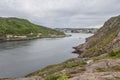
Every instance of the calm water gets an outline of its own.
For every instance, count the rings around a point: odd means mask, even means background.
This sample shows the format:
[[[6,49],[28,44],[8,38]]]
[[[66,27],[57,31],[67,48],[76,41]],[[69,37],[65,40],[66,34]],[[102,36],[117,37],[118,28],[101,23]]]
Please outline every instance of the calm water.
[[[81,43],[85,42],[85,38],[91,36],[92,34],[80,34],[73,33],[71,37],[59,38],[51,38],[39,39],[27,41],[22,41],[8,42],[0,43],[0,76],[1,78],[6,77],[20,77],[25,75],[36,70],[43,68],[43,67],[48,65],[57,63],[61,62],[70,58],[77,57],[77,55],[76,54],[72,54],[70,53],[74,50],[71,48]]]

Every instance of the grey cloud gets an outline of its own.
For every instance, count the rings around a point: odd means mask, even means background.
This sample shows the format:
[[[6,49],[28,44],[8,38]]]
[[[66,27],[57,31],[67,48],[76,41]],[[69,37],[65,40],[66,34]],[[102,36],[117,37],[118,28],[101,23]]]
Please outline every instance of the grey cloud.
[[[8,16],[8,17],[12,16],[16,17],[29,19],[31,21],[38,24],[50,27],[87,27],[91,26],[91,27],[100,25],[104,25],[103,24],[106,20],[112,16],[115,16],[120,14],[120,1],[118,0],[1,0],[0,3],[0,16]]]

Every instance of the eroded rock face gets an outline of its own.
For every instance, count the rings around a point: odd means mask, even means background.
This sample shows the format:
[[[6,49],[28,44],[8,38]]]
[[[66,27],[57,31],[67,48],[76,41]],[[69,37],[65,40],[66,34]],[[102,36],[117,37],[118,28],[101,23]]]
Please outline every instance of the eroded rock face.
[[[114,60],[114,59],[104,59],[96,62],[93,62],[92,64],[89,65],[89,64],[86,66],[86,72],[89,73],[91,72],[92,73],[93,72],[93,73],[96,72],[98,69],[103,69],[101,70],[102,71],[104,72],[104,71],[112,71],[112,69],[109,68],[111,68],[115,66],[117,67],[118,65],[120,66],[120,59],[117,60]],[[99,72],[101,72],[99,71]],[[109,69],[110,69],[110,70]]]
[[[88,73],[80,74],[77,76],[67,80],[119,80],[120,78],[116,79],[115,77],[119,77],[120,76],[120,72],[103,72],[99,73],[95,72],[97,73]]]
[[[120,78],[120,73],[119,69],[120,71],[119,65],[120,67],[120,59],[112,60],[114,59],[105,59],[103,60],[97,61],[90,64],[86,65],[86,71],[82,73],[75,74],[73,78],[67,79],[70,80],[105,80],[109,79],[114,80],[119,80]],[[117,66],[116,67],[116,68],[113,67]]]
[[[86,43],[80,45],[75,48],[76,51],[74,52],[78,52],[76,53],[80,54],[80,57],[90,57],[97,56],[101,54],[103,54],[110,51],[114,49],[120,48],[120,16],[115,17],[111,18],[107,21],[106,21],[102,28],[100,28],[96,34],[88,38],[87,37]]]
[[[120,48],[120,31],[116,36],[115,40],[114,38],[113,40],[109,45],[110,50],[111,49]]]

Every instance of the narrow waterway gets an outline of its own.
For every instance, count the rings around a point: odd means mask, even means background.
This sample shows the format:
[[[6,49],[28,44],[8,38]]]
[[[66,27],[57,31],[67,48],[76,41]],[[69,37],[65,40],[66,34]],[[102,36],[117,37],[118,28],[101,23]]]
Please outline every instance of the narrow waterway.
[[[8,42],[0,43],[0,78],[9,77],[20,77],[25,75],[34,71],[42,68],[48,65],[52,64],[59,63],[70,58],[77,57],[77,56],[78,55],[70,53],[74,50],[71,48],[80,44],[80,43],[84,43],[86,38],[92,35],[92,34],[73,33],[72,33],[72,35],[71,37],[59,38],[50,38],[38,39],[26,41],[20,41]]]

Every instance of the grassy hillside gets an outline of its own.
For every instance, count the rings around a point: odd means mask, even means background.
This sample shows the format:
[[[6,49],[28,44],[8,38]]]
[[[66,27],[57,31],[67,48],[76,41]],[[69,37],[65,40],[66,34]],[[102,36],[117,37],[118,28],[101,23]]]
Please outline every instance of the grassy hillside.
[[[44,36],[43,37],[45,36],[56,35],[64,35],[64,33],[60,32],[57,31],[46,27],[41,26],[34,24],[29,21],[24,19],[14,18],[2,18],[1,16],[0,21],[0,37],[5,37],[7,34],[12,35],[23,36],[24,35],[28,37],[34,37],[38,35],[39,32],[40,36]]]

